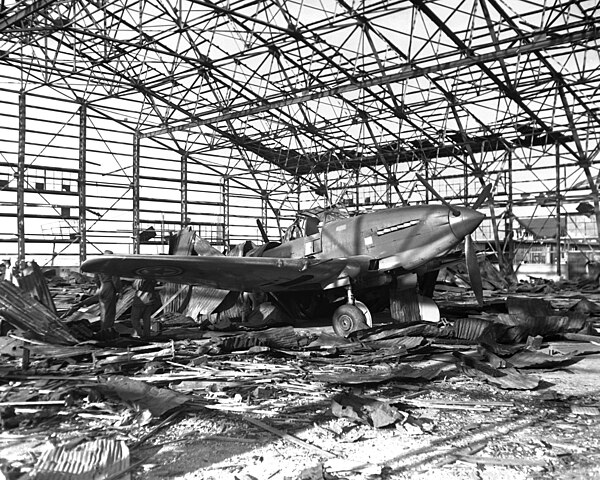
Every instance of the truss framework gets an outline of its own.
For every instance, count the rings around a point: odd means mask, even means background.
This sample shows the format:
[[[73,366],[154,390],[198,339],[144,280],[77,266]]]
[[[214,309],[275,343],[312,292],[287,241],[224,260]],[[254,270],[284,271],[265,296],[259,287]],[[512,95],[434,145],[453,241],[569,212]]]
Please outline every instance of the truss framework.
[[[0,84],[13,108],[0,127],[10,141],[2,150],[4,172],[56,167],[51,150],[68,147],[72,136],[77,142],[71,164],[58,167],[79,172],[73,230],[78,243],[104,244],[102,237],[82,236],[95,222],[85,209],[104,209],[113,217],[103,230],[123,231],[122,243],[137,237],[135,231],[164,222],[180,225],[206,214],[243,236],[258,236],[253,219],[261,216],[275,235],[296,209],[341,202],[355,209],[429,200],[427,191],[414,180],[420,171],[452,202],[471,203],[484,183],[493,182],[502,238],[510,235],[513,216],[535,214],[540,204],[554,215],[573,214],[578,203],[589,200],[599,212],[597,159],[600,148],[600,7],[595,0],[463,0],[456,2],[416,0],[269,0],[265,1],[159,0],[26,0],[4,2],[0,20]],[[34,204],[35,190],[22,176],[5,184],[5,194],[13,188],[23,204]],[[89,185],[104,183],[111,183],[113,203],[89,206]],[[43,124],[55,125],[53,138],[38,139]],[[96,166],[88,148],[105,150]],[[68,118],[57,118],[52,109],[72,112]],[[30,205],[16,215],[22,220],[34,207]],[[110,182],[93,177],[113,171]],[[39,143],[48,142],[42,153],[34,154]],[[25,225],[16,226],[24,238]],[[134,218],[124,216],[133,208]]]

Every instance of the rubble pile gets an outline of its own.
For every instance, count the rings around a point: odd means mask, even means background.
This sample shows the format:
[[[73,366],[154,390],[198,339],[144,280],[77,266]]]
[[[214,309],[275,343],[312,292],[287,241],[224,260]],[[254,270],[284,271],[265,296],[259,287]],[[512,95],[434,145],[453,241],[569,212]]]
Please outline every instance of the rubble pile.
[[[97,478],[132,478],[149,460],[144,451],[162,431],[193,418],[211,419],[229,426],[220,433],[202,436],[203,440],[257,444],[275,438],[306,451],[315,464],[294,478],[332,478],[336,472],[374,473],[385,479],[387,464],[354,464],[342,444],[352,444],[376,430],[388,441],[390,436],[434,435],[440,428],[430,412],[467,412],[471,415],[512,415],[528,410],[507,394],[532,395],[558,411],[568,408],[568,414],[599,415],[596,399],[569,401],[552,391],[540,372],[568,368],[589,354],[600,352],[599,305],[568,290],[550,300],[529,295],[500,295],[487,292],[485,308],[478,307],[471,298],[456,299],[457,292],[446,292],[440,300],[443,321],[435,324],[423,322],[408,324],[377,322],[372,329],[355,332],[348,338],[340,338],[321,329],[226,322],[225,332],[174,313],[163,313],[161,327],[148,343],[131,337],[127,316],[127,295],[123,295],[117,338],[101,339],[94,337],[97,313],[90,292],[81,283],[61,284],[55,280],[50,283],[56,314],[27,290],[5,282],[0,283],[0,315],[6,335],[0,338],[0,471],[8,479],[48,478],[60,468],[75,469],[85,464]],[[547,472],[560,467],[563,459],[556,449],[536,458],[494,456],[493,443],[457,447],[436,460],[438,466],[457,462],[526,468],[528,472]],[[439,393],[453,385],[473,386],[463,398]],[[311,427],[317,433],[310,439],[303,439],[298,432]]]

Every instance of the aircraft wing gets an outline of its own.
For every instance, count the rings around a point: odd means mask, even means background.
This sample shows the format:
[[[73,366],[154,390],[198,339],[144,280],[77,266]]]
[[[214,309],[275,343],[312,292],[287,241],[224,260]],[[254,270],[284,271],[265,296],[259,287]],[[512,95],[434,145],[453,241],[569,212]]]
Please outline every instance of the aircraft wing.
[[[101,272],[127,278],[145,278],[174,283],[202,285],[224,290],[269,292],[274,291],[309,290],[318,289],[336,280],[351,260],[342,258],[326,259],[298,259],[265,257],[189,256],[165,255],[166,256],[130,255],[125,256],[111,255],[96,257],[86,261],[80,266],[83,272],[97,273]]]

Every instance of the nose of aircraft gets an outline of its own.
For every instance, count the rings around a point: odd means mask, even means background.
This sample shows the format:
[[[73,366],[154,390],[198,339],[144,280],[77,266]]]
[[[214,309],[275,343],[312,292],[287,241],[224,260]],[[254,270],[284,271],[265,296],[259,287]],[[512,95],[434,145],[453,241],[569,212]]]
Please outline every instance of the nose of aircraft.
[[[456,207],[454,210],[449,212],[449,221],[450,227],[455,236],[458,240],[462,240],[466,236],[473,232],[478,227],[485,217],[485,215],[471,209],[462,207]]]

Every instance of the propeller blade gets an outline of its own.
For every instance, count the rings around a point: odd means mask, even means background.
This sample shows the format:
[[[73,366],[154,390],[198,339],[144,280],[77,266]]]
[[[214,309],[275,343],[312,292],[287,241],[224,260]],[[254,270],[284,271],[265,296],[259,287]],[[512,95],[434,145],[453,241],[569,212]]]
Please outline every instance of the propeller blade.
[[[417,178],[430,193],[447,207],[451,210],[454,215],[458,215],[459,211],[454,207],[435,190],[427,180],[418,173],[415,174]]]
[[[256,222],[261,234],[264,243],[269,243],[269,239],[266,231],[260,219],[256,219]]]
[[[471,208],[475,210],[476,210],[482,206],[484,202],[488,199],[492,190],[492,184],[487,184],[482,190],[473,204]]]
[[[479,305],[483,307],[483,288],[481,274],[473,241],[471,235],[465,236],[465,253],[467,270],[472,289]]]

